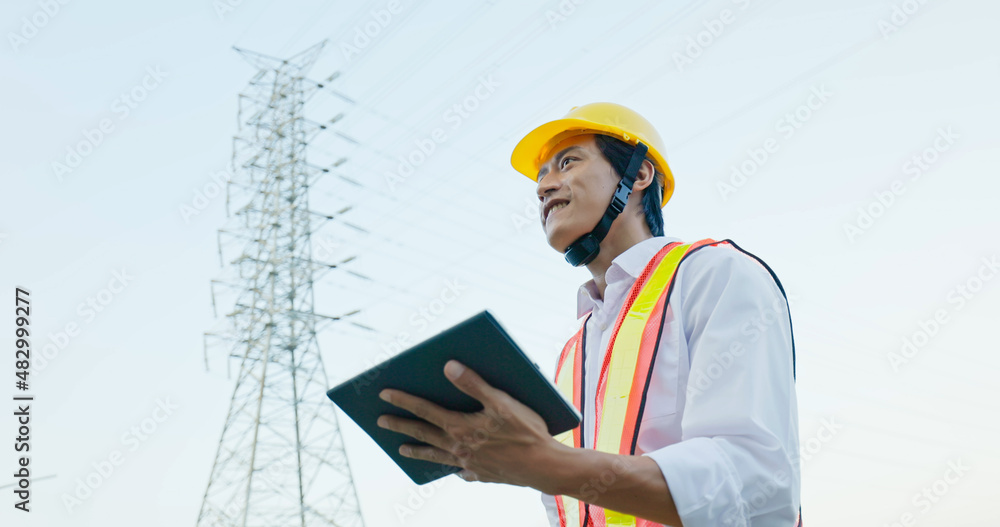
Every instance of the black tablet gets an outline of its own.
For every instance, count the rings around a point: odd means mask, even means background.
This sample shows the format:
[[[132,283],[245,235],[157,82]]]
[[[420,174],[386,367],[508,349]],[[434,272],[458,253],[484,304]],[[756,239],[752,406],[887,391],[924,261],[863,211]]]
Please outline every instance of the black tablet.
[[[525,355],[488,311],[484,311],[329,390],[326,395],[335,403],[384,450],[415,483],[424,484],[461,470],[457,467],[404,457],[397,452],[403,443],[421,444],[410,436],[379,427],[375,422],[380,415],[389,414],[415,419],[416,415],[379,399],[378,393],[385,388],[398,389],[423,398],[453,411],[474,412],[484,409],[480,402],[457,389],[444,375],[443,368],[448,360],[455,359],[475,371],[490,385],[504,391],[538,413],[546,421],[550,434],[555,435],[578,426],[581,418],[577,410]]]

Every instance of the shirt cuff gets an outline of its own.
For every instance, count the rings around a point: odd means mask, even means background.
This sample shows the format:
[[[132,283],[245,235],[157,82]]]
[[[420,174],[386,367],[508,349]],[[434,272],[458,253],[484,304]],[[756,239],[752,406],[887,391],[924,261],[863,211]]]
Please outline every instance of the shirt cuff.
[[[748,510],[741,497],[743,485],[731,460],[714,440],[704,437],[695,437],[643,454],[656,461],[664,477],[684,527],[711,526],[721,525],[742,527],[748,525]]]

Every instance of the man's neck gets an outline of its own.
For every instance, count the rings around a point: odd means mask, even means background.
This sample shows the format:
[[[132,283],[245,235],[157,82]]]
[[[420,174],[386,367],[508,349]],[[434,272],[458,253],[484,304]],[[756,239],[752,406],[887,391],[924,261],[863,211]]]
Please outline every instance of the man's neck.
[[[613,260],[628,249],[640,242],[653,237],[645,221],[625,223],[615,221],[604,240],[600,243],[600,251],[597,257],[586,266],[591,273],[602,300],[607,286],[606,273]]]

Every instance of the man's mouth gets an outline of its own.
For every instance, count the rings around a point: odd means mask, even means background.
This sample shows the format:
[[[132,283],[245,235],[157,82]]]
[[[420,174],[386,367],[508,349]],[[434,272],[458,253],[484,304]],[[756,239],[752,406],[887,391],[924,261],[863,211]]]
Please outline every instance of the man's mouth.
[[[569,204],[569,201],[560,199],[558,200],[553,200],[553,202],[547,205],[544,217],[544,221],[547,222],[548,218],[555,212],[565,207]]]

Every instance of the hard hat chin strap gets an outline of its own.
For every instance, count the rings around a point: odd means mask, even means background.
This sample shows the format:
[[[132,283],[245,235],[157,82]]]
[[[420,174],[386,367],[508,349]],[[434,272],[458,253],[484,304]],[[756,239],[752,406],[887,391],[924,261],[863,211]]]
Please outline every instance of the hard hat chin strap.
[[[613,222],[624,209],[631,193],[633,184],[648,150],[648,146],[638,141],[633,152],[624,174],[617,186],[614,194],[602,218],[591,232],[582,236],[567,247],[564,254],[567,261],[574,266],[584,265],[592,261],[599,254],[601,241],[605,238]]]

